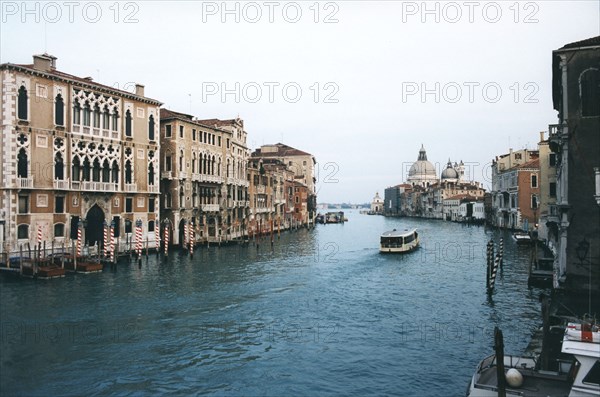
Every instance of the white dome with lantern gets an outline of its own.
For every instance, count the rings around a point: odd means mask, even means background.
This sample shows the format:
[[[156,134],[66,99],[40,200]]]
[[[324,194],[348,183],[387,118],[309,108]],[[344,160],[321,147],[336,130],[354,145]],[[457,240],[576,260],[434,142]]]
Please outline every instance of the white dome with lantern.
[[[437,173],[434,165],[430,162],[427,159],[426,151],[422,145],[421,150],[420,148],[418,159],[411,167],[408,174],[407,182],[414,186],[418,185],[419,186],[426,187],[434,183],[438,182]]]

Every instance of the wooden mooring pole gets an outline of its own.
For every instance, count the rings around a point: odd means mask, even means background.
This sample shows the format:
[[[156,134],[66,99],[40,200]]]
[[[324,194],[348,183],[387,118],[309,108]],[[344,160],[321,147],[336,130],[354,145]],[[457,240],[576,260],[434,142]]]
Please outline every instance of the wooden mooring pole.
[[[496,358],[497,372],[498,393],[498,397],[506,397],[506,380],[504,370],[504,352],[503,335],[501,330],[496,326],[494,329],[494,345]]]

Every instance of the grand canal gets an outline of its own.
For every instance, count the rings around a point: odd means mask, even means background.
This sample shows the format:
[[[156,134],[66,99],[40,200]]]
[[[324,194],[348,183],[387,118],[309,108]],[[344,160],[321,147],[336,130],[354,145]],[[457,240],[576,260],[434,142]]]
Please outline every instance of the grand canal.
[[[151,255],[139,269],[136,263],[120,262],[117,270],[87,275],[77,274],[54,280],[31,280],[0,275],[0,395],[244,395],[347,395],[462,396],[478,361],[492,352],[494,325],[503,328],[507,352],[521,353],[540,322],[538,291],[527,289],[528,250],[514,245],[508,234],[448,222],[386,218],[348,212],[348,224],[319,225],[314,229],[285,233],[271,245],[267,238],[256,246],[200,247],[193,258],[172,250],[168,260]],[[418,227],[423,248],[406,256],[389,256],[378,254],[378,235],[388,229]],[[505,236],[505,262],[491,299],[485,292],[485,244],[491,237],[498,241]]]

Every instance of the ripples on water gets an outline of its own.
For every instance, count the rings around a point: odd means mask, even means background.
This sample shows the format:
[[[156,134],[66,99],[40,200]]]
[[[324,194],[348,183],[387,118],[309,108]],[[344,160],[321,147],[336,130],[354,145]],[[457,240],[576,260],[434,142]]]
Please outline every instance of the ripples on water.
[[[193,259],[174,251],[165,262],[151,255],[139,270],[136,264],[120,263],[118,270],[46,281],[0,276],[0,393],[4,395],[159,395],[168,394],[251,395],[359,395],[445,396],[462,395],[478,361],[492,352],[494,325],[504,329],[506,352],[522,353],[539,321],[538,290],[527,289],[528,250],[515,246],[507,233],[437,221],[385,218],[349,212],[349,223],[282,234],[271,249],[269,238],[262,241],[259,248],[237,246],[200,248]],[[387,229],[418,227],[423,248],[406,256],[378,254],[379,234]],[[505,264],[491,300],[485,292],[485,244],[493,236],[497,242],[502,235],[505,239]]]

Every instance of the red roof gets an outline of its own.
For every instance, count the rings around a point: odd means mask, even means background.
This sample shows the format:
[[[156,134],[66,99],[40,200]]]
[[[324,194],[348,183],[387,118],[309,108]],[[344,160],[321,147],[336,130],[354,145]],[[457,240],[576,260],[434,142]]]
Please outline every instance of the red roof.
[[[445,200],[459,200],[476,201],[476,197],[472,196],[468,194],[461,194],[446,198]]]
[[[521,169],[526,168],[535,168],[539,169],[539,158],[534,159],[519,166],[517,167]]]

